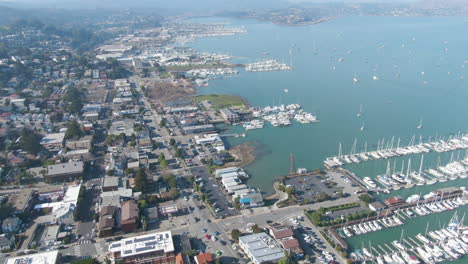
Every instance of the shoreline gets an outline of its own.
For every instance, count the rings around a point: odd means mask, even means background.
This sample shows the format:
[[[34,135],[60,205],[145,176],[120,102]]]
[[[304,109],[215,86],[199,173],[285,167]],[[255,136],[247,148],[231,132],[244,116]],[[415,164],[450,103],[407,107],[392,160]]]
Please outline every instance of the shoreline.
[[[232,156],[236,158],[236,161],[228,163],[227,165],[237,167],[244,167],[250,164],[256,160],[256,154],[255,156],[256,147],[252,145],[256,143],[254,141],[250,141],[235,146],[230,149],[229,152]]]

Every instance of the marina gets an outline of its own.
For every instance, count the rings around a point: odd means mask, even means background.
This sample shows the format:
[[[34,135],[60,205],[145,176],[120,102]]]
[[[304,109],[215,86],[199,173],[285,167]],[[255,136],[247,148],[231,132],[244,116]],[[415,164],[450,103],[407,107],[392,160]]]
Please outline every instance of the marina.
[[[249,130],[263,128],[265,121],[269,123],[274,127],[283,127],[292,125],[292,119],[302,124],[306,124],[319,122],[317,117],[301,109],[301,105],[297,104],[292,104],[286,105],[282,104],[278,106],[267,106],[263,108],[253,108],[252,113],[253,118],[262,118],[260,119],[254,119],[250,121],[242,123],[245,130]]]
[[[247,64],[245,66],[245,70],[249,72],[262,72],[277,71],[281,71],[292,70],[293,68],[284,63],[282,63],[276,60],[266,60],[264,61]]]
[[[432,142],[430,138],[427,142],[423,142],[421,135],[418,144],[415,144],[415,136],[413,136],[407,146],[400,146],[401,141],[399,137],[396,141],[394,136],[388,142],[383,139],[378,141],[376,150],[368,151],[367,142],[365,143],[364,152],[356,153],[357,139],[354,143],[350,153],[347,155],[343,153],[341,143],[339,145],[338,156],[325,158],[324,165],[329,168],[338,167],[347,164],[358,163],[373,160],[386,159],[413,154],[428,153],[432,151],[440,153],[464,149],[468,149],[468,136],[465,134],[457,134],[459,135],[451,136],[447,140],[434,138],[436,139]]]
[[[381,230],[387,228],[397,227],[403,225],[405,221],[409,221],[413,218],[426,215],[440,213],[446,211],[451,211],[467,204],[468,202],[468,197],[466,195],[445,199],[442,196],[435,199],[425,200],[413,202],[407,207],[396,209],[393,214],[389,216],[389,212],[387,211],[383,214],[381,214],[373,220],[368,221],[364,219],[358,223],[350,224],[346,223],[337,229],[337,232],[344,238],[348,238],[353,236],[357,236]]]
[[[466,81],[459,78],[462,72],[459,54],[463,50],[453,46],[447,54],[440,46],[443,38],[454,42],[451,33],[462,28],[459,19],[452,19],[443,26],[436,26],[443,34],[434,38],[426,29],[428,24],[435,25],[423,19],[408,18],[415,26],[410,30],[392,24],[395,18],[357,18],[337,19],[313,28],[279,28],[273,25],[254,22],[248,28],[249,34],[242,35],[239,41],[232,39],[197,43],[198,47],[212,52],[231,53],[241,57],[256,57],[260,51],[266,51],[276,58],[285,61],[291,60],[295,71],[279,71],[266,77],[262,74],[242,73],[240,77],[211,82],[209,87],[198,90],[204,95],[218,91],[241,94],[253,105],[266,106],[279,99],[286,104],[300,101],[302,107],[320,118],[320,125],[303,126],[289,125],[277,130],[260,116],[257,120],[264,121],[252,125],[262,128],[261,133],[247,133],[245,138],[229,138],[229,143],[233,145],[253,140],[259,143],[257,160],[245,168],[252,176],[248,182],[270,194],[271,175],[289,171],[287,159],[290,152],[294,152],[297,167],[320,168],[324,161],[338,156],[342,165],[325,166],[334,169],[347,168],[357,175],[351,182],[373,192],[376,198],[384,199],[391,195],[400,195],[406,199],[413,195],[420,195],[419,203],[424,204],[423,196],[438,188],[445,187],[461,187],[465,185],[463,173],[451,177],[438,168],[456,161],[465,164],[455,156],[451,162],[445,158],[452,152],[464,152],[466,145],[456,149],[457,140],[463,139],[462,134],[453,135],[453,131],[467,131],[467,127],[462,118],[465,112],[461,98],[468,96],[464,87]],[[423,263],[417,252],[403,251],[394,257],[383,252],[398,251],[393,241],[400,241],[401,229],[405,230],[403,245],[410,249],[422,243],[416,236],[421,233],[430,241],[434,240],[424,233],[427,221],[430,227],[429,231],[442,229],[456,210],[461,214],[467,211],[466,205],[454,209],[453,204],[447,203],[450,208],[436,213],[436,205],[430,205],[435,211],[423,206],[432,212],[420,216],[414,207],[418,201],[409,199],[409,204],[415,203],[412,208],[402,209],[389,217],[388,223],[397,217],[403,224],[389,227],[380,222],[376,222],[379,226],[362,223],[361,228],[373,230],[359,235],[354,235],[354,230],[348,230],[353,236],[344,238],[353,253],[357,248],[365,255],[363,248],[376,257],[368,263],[394,263],[401,258],[407,263]],[[389,178],[396,182],[402,166],[404,157],[403,175],[407,172],[408,162],[411,157],[411,172],[409,177],[415,184],[384,185],[377,179],[377,175],[384,175],[390,166]],[[348,24],[369,25],[365,29],[348,32],[342,30]],[[359,148],[357,144],[352,153],[348,150],[356,139],[360,142],[378,142]],[[357,41],[352,40],[355,35],[368,34],[369,30],[376,37]],[[351,143],[341,147],[341,155],[336,155],[336,147],[340,141]],[[234,126],[231,133],[245,133],[243,126]],[[430,60],[427,51],[420,48],[425,44],[437,61]],[[289,52],[291,36],[298,45]],[[424,153],[422,175],[419,175],[420,159]],[[375,186],[369,186],[362,180],[367,176]],[[466,262],[466,257],[451,261],[461,264]],[[275,43],[267,51],[264,42]],[[277,36],[268,35],[269,30],[277,30]],[[441,102],[440,97],[448,98],[451,103]],[[440,152],[443,162],[437,163],[437,156]],[[229,46],[228,50],[217,49],[221,45]],[[382,24],[389,26],[383,35]],[[421,43],[422,39],[432,39],[428,42]],[[433,175],[434,171],[443,175]],[[426,65],[439,65],[430,68]],[[247,63],[240,60],[235,63]],[[413,133],[418,134],[407,139]],[[386,43],[381,42],[385,36]],[[444,74],[438,74],[443,69]],[[410,257],[416,257],[418,262]]]
[[[384,247],[381,246],[373,247],[370,243],[368,248],[364,247],[356,250],[351,254],[355,259],[363,262],[392,263],[412,264],[423,263],[429,264],[456,260],[468,255],[468,240],[467,227],[462,224],[464,216],[458,223],[458,217],[455,213],[447,227],[428,232],[427,229],[424,234],[420,233],[413,237],[404,237],[402,230],[400,239],[391,241],[390,243],[383,243]]]

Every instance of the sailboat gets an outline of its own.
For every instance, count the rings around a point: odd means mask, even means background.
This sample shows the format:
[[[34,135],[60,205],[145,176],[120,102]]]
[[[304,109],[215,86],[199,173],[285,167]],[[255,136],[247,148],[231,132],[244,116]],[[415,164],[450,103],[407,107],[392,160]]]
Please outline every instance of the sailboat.
[[[421,129],[423,126],[423,122],[421,118],[417,127],[417,129]]]
[[[365,127],[364,122],[360,128],[361,133],[363,130],[364,132]]]
[[[363,113],[362,104],[360,104],[360,108],[358,114],[357,112],[357,117],[361,117]]]

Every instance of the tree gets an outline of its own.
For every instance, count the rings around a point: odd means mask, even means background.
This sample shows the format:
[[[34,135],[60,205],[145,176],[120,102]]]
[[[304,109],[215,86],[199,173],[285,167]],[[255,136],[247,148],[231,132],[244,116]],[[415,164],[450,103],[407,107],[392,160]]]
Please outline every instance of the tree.
[[[142,219],[142,229],[145,231],[147,231],[147,227],[148,225],[147,220],[145,216],[143,216]]]
[[[175,157],[180,158],[182,157],[182,150],[181,149],[176,147],[175,152]]]
[[[160,127],[162,128],[166,126],[164,119],[161,119],[160,123],[159,124]]]
[[[173,146],[176,144],[176,140],[173,138],[171,138],[169,142],[170,145]]]
[[[10,203],[4,203],[0,205],[0,220],[2,220],[11,216],[15,210],[14,206]]]
[[[188,178],[188,182],[192,185],[194,184],[195,180],[196,179],[192,176],[191,176]]]
[[[77,121],[72,121],[67,124],[67,129],[65,135],[65,139],[71,139],[76,140],[82,137],[84,133],[83,132],[81,129],[81,128]]]
[[[294,193],[295,189],[292,187],[287,187],[285,190],[285,191],[288,195],[288,197],[292,197],[290,196]]]
[[[140,192],[144,192],[145,186],[147,182],[147,176],[146,172],[142,169],[140,168],[137,173],[135,177],[135,191]]]
[[[83,106],[83,97],[84,97],[83,93],[79,89],[75,87],[71,87],[70,89],[69,87],[67,94],[64,99],[68,104],[68,111],[74,114],[78,114],[81,110]]]
[[[316,225],[318,225],[322,219],[322,217],[320,213],[318,212],[314,212],[310,214],[312,222]]]
[[[162,178],[164,182],[172,188],[173,188],[177,186],[176,176],[174,176],[174,175],[170,173],[167,173],[163,175],[162,174]]]
[[[372,202],[373,202],[373,198],[369,195],[365,193],[366,194],[359,195],[358,198],[360,200],[367,205],[368,204]]]
[[[34,133],[33,131],[23,128],[20,133],[20,144],[23,150],[24,150],[31,154],[36,154],[40,152],[42,148],[42,145],[40,145],[40,136]]]
[[[233,229],[231,232],[231,236],[234,241],[238,242],[241,235],[241,232],[237,229]]]
[[[256,224],[252,226],[252,232],[255,233],[260,233],[264,231]]]
[[[240,198],[241,197],[236,197],[234,200],[234,205],[235,209],[239,210],[241,209]]]

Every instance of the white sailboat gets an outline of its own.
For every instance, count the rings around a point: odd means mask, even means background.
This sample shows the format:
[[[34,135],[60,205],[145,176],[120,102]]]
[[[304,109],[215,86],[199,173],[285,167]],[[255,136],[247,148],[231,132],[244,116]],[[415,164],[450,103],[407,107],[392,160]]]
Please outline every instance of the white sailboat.
[[[361,117],[363,113],[362,104],[360,104],[359,112],[357,113],[357,117]]]
[[[421,129],[423,126],[423,122],[421,118],[417,127],[417,129]]]
[[[364,131],[365,128],[364,121],[362,125],[360,128],[361,133],[363,131]]]

